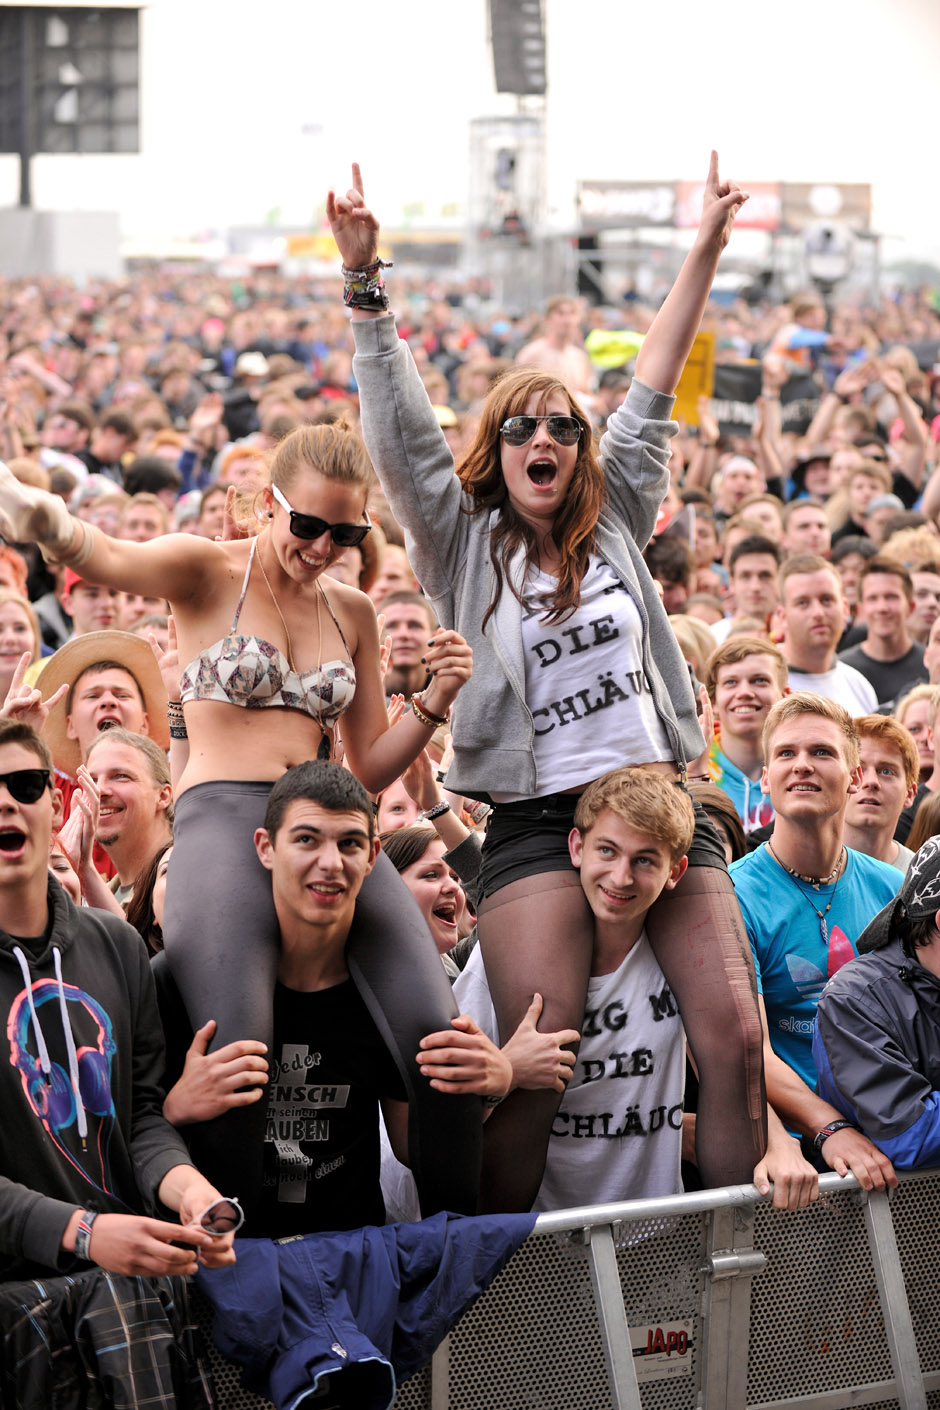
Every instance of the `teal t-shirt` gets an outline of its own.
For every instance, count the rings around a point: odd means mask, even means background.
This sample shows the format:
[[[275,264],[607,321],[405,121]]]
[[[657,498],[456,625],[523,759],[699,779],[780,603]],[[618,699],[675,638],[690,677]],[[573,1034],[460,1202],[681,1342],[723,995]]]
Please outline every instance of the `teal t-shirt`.
[[[903,874],[894,867],[848,848],[846,867],[835,888],[826,885],[817,889],[794,879],[774,860],[765,844],[729,867],[753,952],[759,990],[765,1001],[771,1047],[814,1090],[817,1076],[812,1054],[813,1023],[818,999],[827,980],[855,955],[857,938],[876,913],[891,900],[901,885]],[[817,911],[824,911],[831,897],[832,905],[825,917],[825,940]]]

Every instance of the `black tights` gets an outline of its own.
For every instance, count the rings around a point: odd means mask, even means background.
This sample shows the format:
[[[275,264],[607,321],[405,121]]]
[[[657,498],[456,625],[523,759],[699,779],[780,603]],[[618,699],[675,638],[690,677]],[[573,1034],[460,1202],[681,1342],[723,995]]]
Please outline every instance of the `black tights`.
[[[752,953],[730,876],[716,867],[690,867],[673,892],[664,892],[648,913],[647,934],[659,964],[676,999],[700,1080],[696,1129],[696,1158],[704,1185],[713,1187],[751,1182],[754,1168],[764,1154],[767,1138],[761,1030]]]
[[[544,998],[538,1026],[542,1033],[581,1028],[591,963],[593,921],[576,870],[536,874],[510,883],[482,901],[478,911],[479,934],[489,988],[498,1022],[500,1041],[504,1043],[517,1028],[537,991]],[[528,1210],[535,1199],[543,1174],[551,1126],[561,1098],[554,1090],[516,1090],[492,1112],[484,1128],[480,1212],[512,1212]]]
[[[749,1182],[766,1145],[761,1032],[750,949],[729,875],[715,867],[690,867],[675,891],[662,895],[649,913],[646,933],[677,1001],[698,1069],[701,1088],[696,1133],[697,1158],[704,1183],[711,1186]],[[593,937],[592,918],[575,871],[536,874],[511,883],[482,901],[479,912],[480,941],[502,1042],[516,1029],[536,991],[544,997],[539,1029],[544,1032],[582,1027]],[[494,1111],[485,1128],[481,1209],[486,1212],[529,1209],[541,1184],[551,1126],[562,1096],[552,1091],[516,1091]]]

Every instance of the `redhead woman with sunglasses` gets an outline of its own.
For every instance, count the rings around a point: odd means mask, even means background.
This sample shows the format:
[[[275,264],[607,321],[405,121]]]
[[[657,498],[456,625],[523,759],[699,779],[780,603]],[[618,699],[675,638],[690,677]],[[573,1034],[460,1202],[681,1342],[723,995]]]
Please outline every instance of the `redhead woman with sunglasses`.
[[[501,1033],[513,1033],[537,990],[544,997],[542,1028],[580,1028],[592,949],[591,918],[566,848],[578,794],[596,777],[623,764],[646,765],[680,782],[703,746],[687,670],[642,556],[666,490],[673,394],[701,320],[717,264],[746,194],[720,179],[713,152],[697,238],[637,357],[635,380],[598,446],[581,406],[567,387],[545,372],[519,367],[499,379],[482,406],[479,429],[457,470],[406,345],[399,340],[384,291],[376,218],[366,204],[358,166],[346,195],[328,197],[328,214],[340,253],[357,346],[355,364],[365,441],[393,512],[405,530],[409,558],[441,621],[465,635],[474,650],[475,671],[453,714],[454,761],[446,786],[495,803],[483,855],[480,937]],[[760,1028],[750,951],[718,838],[702,817],[683,883],[653,908],[647,929],[678,1002],[701,1076],[697,1156],[705,1181],[713,1185],[748,1180],[766,1145]],[[557,1094],[515,1092],[488,1120],[484,1148],[484,1206],[490,1209],[526,1209],[538,1190]],[[641,1095],[624,1082],[624,1113]],[[628,1037],[611,1032],[612,1052],[621,1050]]]
[[[272,457],[270,483],[256,497],[254,536],[220,543],[190,535],[168,535],[143,543],[113,539],[68,514],[61,500],[21,484],[0,466],[0,533],[14,541],[36,540],[52,561],[67,563],[91,582],[134,593],[167,597],[172,605],[182,664],[180,703],[171,706],[171,735],[188,734],[189,756],[177,786],[176,821],[163,929],[166,953],[195,1030],[216,1019],[215,1048],[249,1037],[270,1045],[277,953],[277,927],[268,875],[258,861],[253,838],[263,821],[270,786],[291,766],[315,757],[330,758],[340,729],[347,764],[369,790],[377,793],[397,778],[428,742],[471,672],[472,652],[453,629],[439,628],[425,654],[431,681],[401,720],[389,729],[381,677],[378,627],[372,602],[358,590],[323,575],[339,551],[362,542],[371,528],[365,505],[373,473],[361,439],[342,426],[302,426],[279,443]],[[413,1055],[433,1013],[451,1004],[437,968],[415,957],[416,931],[394,919],[408,914],[411,899],[393,868],[381,858],[362,893],[350,952],[377,1003],[394,960],[414,970],[414,1033],[403,1040]],[[232,1160],[245,1168],[238,1192],[250,1202],[260,1183],[264,1112],[232,1111],[201,1153],[204,1169],[225,1161],[225,1184],[232,1180]],[[421,975],[430,972],[434,983],[422,993]]]

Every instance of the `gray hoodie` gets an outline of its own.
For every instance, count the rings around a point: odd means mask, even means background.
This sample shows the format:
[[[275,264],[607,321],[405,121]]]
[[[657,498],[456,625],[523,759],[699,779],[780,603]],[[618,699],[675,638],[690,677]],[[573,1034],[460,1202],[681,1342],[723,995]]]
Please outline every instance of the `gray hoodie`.
[[[453,709],[454,762],[446,780],[448,789],[475,797],[495,790],[535,797],[539,789],[533,745],[534,722],[526,701],[521,604],[506,583],[484,634],[480,626],[494,593],[495,575],[490,559],[490,531],[498,521],[498,511],[471,515],[461,511],[470,504],[454,472],[454,462],[407,346],[398,337],[393,316],[353,323],[357,349],[354,361],[365,442],[393,513],[404,530],[410,562],[442,625],[458,630],[474,650],[474,672]],[[670,418],[674,399],[634,381],[624,403],[611,418],[599,448],[607,485],[607,501],[598,520],[595,551],[611,566],[632,597],[643,624],[643,661],[655,704],[680,766],[699,756],[704,746],[686,665],[642,555],[668,485],[669,442],[677,428]],[[509,566],[513,582],[521,591],[526,567],[521,549]],[[572,690],[584,682],[574,677]]]

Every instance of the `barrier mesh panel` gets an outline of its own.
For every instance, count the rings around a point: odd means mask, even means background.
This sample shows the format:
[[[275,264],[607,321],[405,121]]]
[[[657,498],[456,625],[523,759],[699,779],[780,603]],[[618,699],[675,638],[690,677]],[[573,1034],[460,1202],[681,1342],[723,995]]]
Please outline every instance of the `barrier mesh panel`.
[[[583,1410],[609,1410],[611,1400],[591,1280],[588,1248],[565,1235],[531,1236],[451,1336],[450,1405],[461,1410]],[[629,1324],[695,1318],[701,1292],[700,1268],[704,1257],[700,1216],[625,1225],[618,1235],[618,1262]],[[695,1325],[690,1373],[674,1380],[646,1382],[643,1387],[644,1410],[678,1410],[694,1406],[699,1332]]]
[[[920,1360],[920,1368],[923,1374],[940,1371],[940,1250],[937,1245],[940,1228],[940,1181],[935,1174],[930,1178],[910,1178],[894,1192],[891,1202],[892,1216]],[[928,1402],[933,1406],[940,1406],[940,1392],[932,1392]]]
[[[814,1207],[782,1216],[764,1205],[756,1209],[754,1243],[767,1257],[770,1267],[752,1282],[748,1402],[772,1401],[892,1379],[892,1369],[874,1273],[870,1260],[863,1211],[855,1192],[823,1195]]]
[[[750,1344],[731,1344],[729,1357],[748,1357],[747,1404],[789,1402],[795,1397],[834,1397],[826,1403],[849,1406],[860,1402],[852,1389],[893,1379],[890,1356],[868,1245],[863,1207],[856,1192],[840,1191],[826,1194],[812,1209],[783,1215],[762,1204],[755,1209],[754,1244],[769,1259],[767,1268],[751,1280]],[[454,1410],[608,1410],[611,1402],[591,1278],[588,1247],[567,1233],[531,1236],[450,1337],[448,1405]],[[661,1377],[650,1362],[637,1361],[643,1410],[697,1410],[701,1370],[707,1217],[688,1215],[615,1227],[617,1258],[628,1322],[633,1329],[681,1323],[691,1326],[690,1349],[679,1376]],[[940,1268],[936,1232],[940,1226],[940,1181],[936,1174],[908,1177],[892,1198],[892,1214],[919,1353],[921,1372],[940,1374]],[[220,1410],[266,1410],[269,1403],[242,1390],[238,1370],[211,1349]],[[429,1410],[432,1395],[429,1367],[400,1388],[394,1410]],[[870,1410],[896,1410],[898,1399],[888,1398],[870,1404]],[[207,1306],[195,1295],[193,1301],[208,1334]],[[929,1410],[940,1410],[940,1389],[927,1394]]]

